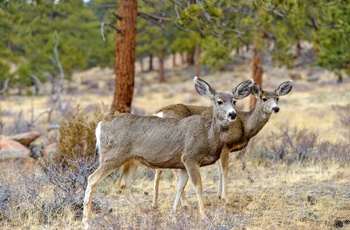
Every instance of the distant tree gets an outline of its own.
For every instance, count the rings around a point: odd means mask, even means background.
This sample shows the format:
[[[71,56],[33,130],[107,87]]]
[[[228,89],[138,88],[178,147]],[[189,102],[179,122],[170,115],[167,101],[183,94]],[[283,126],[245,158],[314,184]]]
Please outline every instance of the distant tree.
[[[349,19],[350,11],[350,5],[349,1],[341,1],[341,3],[336,5],[331,5],[327,7],[324,11],[327,16],[327,21],[328,25],[320,25],[320,28],[316,32],[316,38],[321,42],[315,44],[318,51],[316,64],[323,67],[334,71],[338,77],[338,83],[342,82],[343,78],[342,70],[344,70],[350,75],[350,23]]]
[[[90,63],[95,60],[89,57],[93,56],[103,43],[100,38],[99,27],[99,23],[92,12],[83,1],[26,1],[14,0],[12,1],[2,1],[0,13],[1,18],[0,23],[3,35],[0,39],[0,57],[6,58],[8,62],[14,65],[15,69],[26,65],[29,69],[29,74],[23,75],[23,68],[17,73],[22,73],[22,77],[15,73],[15,77],[20,81],[24,81],[19,85],[26,85],[30,76],[35,75],[42,81],[50,80],[55,81],[60,71],[55,60],[53,51],[56,44],[58,43],[57,49],[63,69],[68,80],[70,79],[74,70],[82,70],[95,65],[99,63]]]

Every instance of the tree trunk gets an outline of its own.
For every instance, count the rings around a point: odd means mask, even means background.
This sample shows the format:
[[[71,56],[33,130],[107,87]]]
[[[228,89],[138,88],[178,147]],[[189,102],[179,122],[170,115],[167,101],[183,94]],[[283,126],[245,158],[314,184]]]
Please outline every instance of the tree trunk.
[[[116,83],[113,101],[112,106],[111,104],[110,114],[126,113],[130,113],[133,94],[134,85],[135,63],[135,55],[136,33],[137,2],[137,0],[119,0],[118,16],[121,18],[117,20],[117,28],[121,31],[117,33],[116,40],[116,72],[115,79]]]
[[[187,53],[186,60],[187,64],[189,65],[193,65],[194,63],[194,53]]]
[[[172,58],[172,63],[174,69],[176,66],[176,53],[173,53]]]
[[[142,58],[139,60],[141,72],[144,72],[144,67],[143,58]]]
[[[253,58],[252,67],[253,79],[261,88],[262,86],[262,79],[263,71],[264,71],[262,66],[261,61],[259,54],[260,52],[259,48],[255,44],[253,51]],[[255,107],[256,101],[257,100],[252,94],[251,96],[250,105],[250,109],[252,109]]]
[[[159,83],[161,83],[165,82],[164,71],[164,50],[160,50],[159,53],[159,57],[158,55],[159,61],[159,68],[158,73],[159,79]]]
[[[300,42],[300,40],[298,40],[297,45],[296,43],[295,54],[296,58],[297,58],[301,56],[301,52],[302,48]]]
[[[194,58],[194,75],[196,76],[200,76],[200,65],[199,60],[201,51],[201,47],[200,45],[196,45],[195,47]]]
[[[152,71],[153,71],[153,56],[151,53],[149,56],[149,69],[147,70]]]
[[[181,60],[181,64],[184,65],[186,64],[185,54],[182,52],[180,54]]]

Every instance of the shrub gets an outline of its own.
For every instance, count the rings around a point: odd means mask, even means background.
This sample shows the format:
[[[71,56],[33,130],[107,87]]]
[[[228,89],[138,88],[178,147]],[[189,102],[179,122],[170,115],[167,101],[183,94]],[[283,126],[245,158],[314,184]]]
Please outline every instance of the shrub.
[[[103,116],[102,112],[100,110],[96,110],[91,114],[87,114],[81,111],[78,106],[76,113],[66,120],[62,122],[59,131],[60,134],[58,142],[58,152],[47,159],[44,160],[43,165],[44,167],[48,166],[52,164],[59,165],[63,168],[68,168],[74,171],[79,171],[80,165],[75,164],[82,158],[86,158],[88,162],[95,157],[95,145],[96,141],[95,136],[95,129],[98,122],[102,120]]]
[[[98,167],[98,157],[95,153],[95,145],[96,141],[95,136],[95,129],[98,122],[102,120],[103,115],[100,110],[95,110],[93,113],[89,114],[82,112],[78,106],[76,113],[62,123],[59,130],[60,136],[58,142],[58,151],[55,153],[48,156],[41,161],[41,165],[47,177],[48,182],[54,187],[54,204],[53,206],[57,208],[56,212],[60,212],[64,209],[60,208],[70,206],[74,211],[81,211],[82,207],[84,194],[87,184],[87,177]]]
[[[287,125],[281,125],[279,130],[277,132],[273,132],[264,139],[255,139],[248,144],[246,151],[250,151],[250,158],[260,165],[265,162],[273,163],[280,162],[285,162],[289,164],[296,162],[319,162],[321,163],[330,161],[337,162],[342,164],[350,162],[348,143],[340,141],[334,143],[327,141],[321,141],[318,137],[318,132],[309,130],[305,128],[301,129],[294,127],[290,127]]]

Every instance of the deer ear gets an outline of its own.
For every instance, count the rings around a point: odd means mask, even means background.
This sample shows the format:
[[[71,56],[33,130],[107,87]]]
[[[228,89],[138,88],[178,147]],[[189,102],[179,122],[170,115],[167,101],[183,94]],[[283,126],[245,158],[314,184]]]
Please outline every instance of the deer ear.
[[[292,80],[288,80],[290,81],[283,82],[275,91],[275,93],[279,96],[283,96],[287,94],[292,90],[293,82]]]
[[[232,91],[234,98],[238,100],[238,99],[242,99],[248,96],[251,92],[251,90],[254,84],[254,82],[251,78],[250,80],[245,81],[241,83]]]
[[[210,85],[203,80],[195,76],[194,78],[195,88],[198,94],[208,99],[213,100],[216,93],[216,91],[210,87]]]
[[[251,90],[252,96],[253,94],[256,98],[260,98],[262,95],[262,91],[260,87],[257,83],[254,83],[254,84],[252,88],[252,92]]]

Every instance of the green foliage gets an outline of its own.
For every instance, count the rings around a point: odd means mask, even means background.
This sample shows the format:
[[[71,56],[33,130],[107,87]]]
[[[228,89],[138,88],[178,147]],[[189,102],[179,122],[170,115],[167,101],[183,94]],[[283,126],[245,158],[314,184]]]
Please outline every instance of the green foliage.
[[[97,20],[94,9],[83,1],[71,1],[67,0],[55,1],[28,1],[14,0],[6,3],[4,7],[0,9],[0,27],[5,36],[1,36],[0,41],[0,57],[5,58],[12,63],[18,68],[24,63],[28,66],[30,71],[29,75],[33,74],[40,77],[47,73],[53,76],[58,75],[59,71],[57,64],[57,60],[61,61],[66,79],[70,79],[74,70],[82,70],[96,65],[109,66],[113,64],[114,51],[114,40],[109,39],[106,43],[102,41],[99,28],[101,21]],[[57,46],[58,59],[54,56],[54,47]],[[25,81],[22,75],[17,79]],[[18,72],[23,74],[23,69]],[[28,67],[26,70],[28,74]]]
[[[9,77],[11,76],[9,72],[10,72],[10,66],[7,62],[3,61],[0,60],[0,83],[4,82],[7,78],[11,78]]]
[[[232,49],[232,47],[228,44],[223,44],[221,39],[213,36],[209,36],[202,42],[202,46],[203,54],[201,58],[201,62],[213,68],[213,70],[217,70],[217,68],[223,67],[230,59],[230,53]]]
[[[27,85],[28,84],[30,83],[29,77],[31,74],[30,66],[26,64],[21,64],[18,68],[16,72],[18,77],[20,78],[18,80],[23,83]]]
[[[329,7],[326,12],[329,18],[328,24],[333,25],[332,28],[322,28],[316,32],[316,37],[319,41],[319,43],[316,43],[316,47],[319,51],[318,55],[317,64],[321,66],[332,70],[337,69],[349,69],[350,59],[350,22],[349,18],[350,10],[350,5],[344,1],[336,7]]]
[[[233,50],[244,45],[255,45],[263,51],[269,52],[276,64],[290,66],[293,60],[292,48],[299,40],[305,40],[315,44],[315,48],[319,51],[317,64],[323,67],[331,69],[345,69],[349,63],[349,4],[348,0],[336,1],[327,1],[277,0],[267,1],[263,0],[247,1],[238,0],[232,1],[225,0],[192,1],[183,0],[171,1],[148,0],[138,2],[138,11],[144,13],[144,17],[138,17],[136,54],[138,59],[151,55],[156,56],[162,50],[167,54],[179,52],[193,53],[194,47],[198,44],[202,46],[202,52],[201,63],[216,69],[226,64]],[[58,56],[63,68],[66,78],[70,79],[74,71],[87,69],[96,66],[113,67],[115,59],[115,41],[116,31],[109,26],[105,26],[103,33],[106,40],[102,41],[100,26],[102,22],[116,25],[116,18],[110,13],[117,10],[117,5],[105,0],[76,1],[68,0],[32,1],[13,0],[0,2],[0,26],[3,36],[0,36],[0,59],[17,68],[21,68],[17,73],[16,79],[23,81],[20,85],[27,85],[27,77],[33,74],[44,81],[46,75],[57,76],[59,72],[53,47],[57,46]],[[9,69],[2,69],[0,80],[9,75]]]

